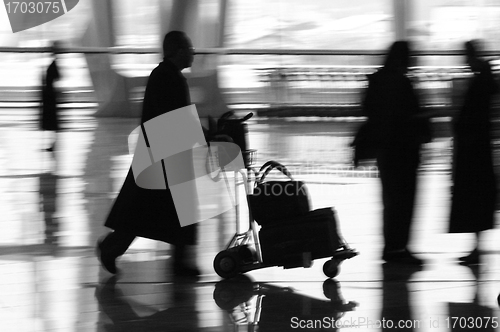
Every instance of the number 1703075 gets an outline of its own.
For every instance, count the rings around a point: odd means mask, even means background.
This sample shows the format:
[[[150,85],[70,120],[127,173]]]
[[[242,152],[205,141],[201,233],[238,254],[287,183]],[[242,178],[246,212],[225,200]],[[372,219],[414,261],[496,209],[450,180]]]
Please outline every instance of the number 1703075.
[[[463,329],[486,329],[491,328],[495,329],[499,327],[499,321],[498,317],[456,317],[452,316],[445,319],[447,327],[448,328],[454,329],[458,328]]]
[[[28,2],[11,1],[5,3],[6,8],[8,14],[22,13],[23,14],[45,14],[52,13],[57,14],[62,10],[60,5],[60,1],[46,1],[32,2],[34,1]]]

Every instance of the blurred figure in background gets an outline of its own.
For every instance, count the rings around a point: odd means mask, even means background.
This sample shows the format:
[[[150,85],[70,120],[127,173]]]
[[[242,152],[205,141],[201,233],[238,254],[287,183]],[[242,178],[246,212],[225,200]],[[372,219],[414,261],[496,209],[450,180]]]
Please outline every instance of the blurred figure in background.
[[[391,47],[382,68],[368,77],[369,84],[363,104],[364,114],[368,117],[367,124],[367,139],[371,142],[377,162],[382,185],[383,217],[383,232],[385,244],[383,252],[383,258],[386,262],[415,265],[422,265],[422,260],[414,256],[407,248],[413,215],[417,181],[417,171],[420,160],[420,148],[421,144],[430,140],[428,120],[421,116],[418,99],[411,82],[406,75],[410,60],[410,49],[407,41],[397,41]]]
[[[45,150],[50,151],[54,151],[55,149],[57,134],[60,128],[59,124],[58,109],[57,105],[58,93],[57,89],[54,85],[55,82],[60,79],[60,74],[57,63],[57,55],[60,50],[60,43],[56,41],[52,45],[52,52],[53,60],[51,64],[50,64],[42,78],[42,106],[41,111],[40,126],[43,131],[53,132],[52,144]]]
[[[473,74],[469,80],[463,104],[454,122],[454,138],[453,179],[452,200],[449,229],[449,233],[476,233],[476,245],[470,254],[458,259],[464,264],[479,264],[479,254],[480,232],[493,228],[496,197],[496,186],[491,149],[490,124],[490,105],[492,96],[497,89],[489,63],[479,58],[477,54],[480,46],[479,41],[469,41],[465,43],[466,61]]]

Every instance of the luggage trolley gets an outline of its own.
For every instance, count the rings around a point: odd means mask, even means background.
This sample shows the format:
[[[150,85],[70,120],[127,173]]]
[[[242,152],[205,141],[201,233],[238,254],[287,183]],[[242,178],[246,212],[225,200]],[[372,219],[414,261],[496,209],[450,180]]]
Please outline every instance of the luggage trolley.
[[[274,161],[267,162],[257,172],[252,166],[257,150],[248,150],[244,151],[246,169],[238,170],[233,170],[235,174],[235,187],[240,185],[244,186],[248,207],[248,229],[240,231],[240,211],[236,204],[236,232],[225,249],[219,252],[216,256],[213,263],[214,269],[221,278],[231,278],[243,273],[258,269],[275,266],[281,266],[285,269],[299,267],[311,268],[313,260],[323,258],[332,257],[323,265],[323,273],[330,278],[338,276],[340,264],[345,260],[354,257],[359,254],[348,245],[338,232],[336,214],[333,207],[309,211],[309,206],[302,207],[302,212],[293,213],[294,209],[287,209],[293,212],[284,218],[276,218],[268,220],[273,210],[261,211],[262,206],[266,206],[267,196],[262,196],[260,200],[256,200],[255,189],[266,184],[265,180],[270,171],[276,169],[289,177],[292,182],[301,186],[301,181],[294,181],[286,167]],[[238,188],[235,188],[235,200],[239,202]],[[308,200],[307,192],[300,189],[304,196]],[[283,211],[275,210],[283,216]],[[254,217],[259,214],[259,218]],[[260,230],[258,224],[262,226]]]

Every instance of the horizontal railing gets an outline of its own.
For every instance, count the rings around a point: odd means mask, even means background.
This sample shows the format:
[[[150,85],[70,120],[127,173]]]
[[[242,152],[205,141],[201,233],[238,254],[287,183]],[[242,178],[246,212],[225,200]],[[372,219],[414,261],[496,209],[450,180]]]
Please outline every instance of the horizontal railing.
[[[345,56],[382,56],[386,54],[387,50],[342,50],[320,49],[254,49],[232,48],[197,48],[195,52],[197,54],[232,55],[322,55]],[[62,53],[102,54],[159,54],[162,52],[161,48],[127,47],[63,47],[58,50]],[[418,56],[461,56],[465,55],[465,50],[414,50],[411,55]],[[45,53],[53,51],[51,47],[5,47],[0,47],[0,53]],[[491,57],[500,56],[500,50],[488,50],[481,52],[481,55]]]

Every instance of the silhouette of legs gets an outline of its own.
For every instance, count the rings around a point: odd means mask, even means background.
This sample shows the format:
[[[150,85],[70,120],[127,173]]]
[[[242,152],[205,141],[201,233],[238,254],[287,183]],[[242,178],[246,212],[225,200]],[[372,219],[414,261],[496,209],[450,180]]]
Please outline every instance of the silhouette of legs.
[[[382,198],[384,207],[383,216],[383,232],[385,244],[383,255],[383,259],[388,262],[419,265],[423,262],[411,254],[407,249],[409,240],[415,200],[417,181],[418,153],[403,151],[390,151],[382,155],[377,159],[382,187]]]
[[[116,265],[116,259],[124,254],[130,246],[136,237],[135,235],[127,232],[115,230],[97,242],[97,255],[103,268],[107,271],[113,274],[119,273]],[[173,271],[176,276],[198,276],[201,272],[192,264],[194,253],[191,252],[194,246],[182,245],[173,245]]]

